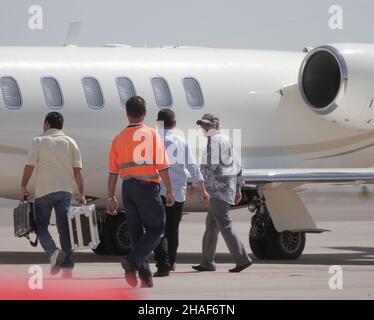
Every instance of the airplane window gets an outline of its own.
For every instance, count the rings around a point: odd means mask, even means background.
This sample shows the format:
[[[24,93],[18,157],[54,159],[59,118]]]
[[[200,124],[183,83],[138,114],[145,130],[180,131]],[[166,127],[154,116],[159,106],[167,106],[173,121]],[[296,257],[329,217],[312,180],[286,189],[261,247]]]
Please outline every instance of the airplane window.
[[[199,108],[203,107],[204,103],[204,101],[200,86],[196,79],[192,78],[184,78],[183,81],[183,85],[184,87],[187,100],[191,108]]]
[[[133,84],[131,80],[125,77],[118,77],[116,80],[116,82],[120,98],[121,104],[125,107],[128,99],[136,95],[135,90]]]
[[[19,88],[17,83],[15,79],[11,77],[2,77],[1,80],[1,84],[0,82],[3,97],[5,105],[8,109],[13,110],[19,110],[21,107],[22,102]]]
[[[103,108],[104,103],[102,94],[100,86],[98,82],[95,78],[91,77],[82,77],[82,82],[88,105],[93,109],[99,109]]]
[[[60,87],[56,79],[52,77],[42,77],[41,82],[44,93],[47,106],[52,109],[61,109],[63,106],[63,99]]]
[[[159,77],[155,77],[151,79],[151,82],[153,89],[157,105],[160,107],[169,108],[172,106],[172,99],[169,87],[167,83],[163,78]]]

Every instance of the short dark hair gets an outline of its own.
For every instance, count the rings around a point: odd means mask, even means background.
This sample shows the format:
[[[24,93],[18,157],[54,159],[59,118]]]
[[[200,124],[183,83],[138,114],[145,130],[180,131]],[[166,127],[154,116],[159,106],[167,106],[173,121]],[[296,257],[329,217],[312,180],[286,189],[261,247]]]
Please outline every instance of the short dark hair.
[[[45,123],[47,122],[50,126],[51,129],[60,129],[60,131],[63,127],[64,121],[63,115],[61,113],[57,112],[51,112],[47,114],[47,115],[44,122]]]
[[[139,118],[145,114],[146,110],[145,100],[142,97],[138,96],[134,96],[130,98],[129,98],[126,103],[126,110],[129,116],[131,116],[133,118]]]
[[[163,109],[161,109],[158,113],[157,121],[161,121],[164,123],[164,127],[166,128],[170,128],[174,125],[175,121],[175,114],[172,110],[165,108]]]

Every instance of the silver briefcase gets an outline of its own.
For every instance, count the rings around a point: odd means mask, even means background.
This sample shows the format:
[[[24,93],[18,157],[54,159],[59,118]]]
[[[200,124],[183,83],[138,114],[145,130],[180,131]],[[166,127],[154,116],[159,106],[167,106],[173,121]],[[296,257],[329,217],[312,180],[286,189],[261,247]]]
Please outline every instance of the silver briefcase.
[[[70,236],[71,244],[73,251],[83,249],[94,249],[98,246],[100,242],[97,221],[95,206],[94,203],[90,205],[82,206],[72,206],[68,213],[68,220]]]

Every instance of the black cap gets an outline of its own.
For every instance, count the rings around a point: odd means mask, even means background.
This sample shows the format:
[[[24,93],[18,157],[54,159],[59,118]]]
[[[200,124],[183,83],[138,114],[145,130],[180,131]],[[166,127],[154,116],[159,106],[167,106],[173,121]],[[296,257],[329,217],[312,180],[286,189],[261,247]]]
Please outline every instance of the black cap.
[[[219,118],[211,114],[207,114],[209,113],[205,114],[204,114],[200,120],[197,120],[196,124],[199,125],[209,125],[215,123],[213,122],[218,122],[219,124]]]

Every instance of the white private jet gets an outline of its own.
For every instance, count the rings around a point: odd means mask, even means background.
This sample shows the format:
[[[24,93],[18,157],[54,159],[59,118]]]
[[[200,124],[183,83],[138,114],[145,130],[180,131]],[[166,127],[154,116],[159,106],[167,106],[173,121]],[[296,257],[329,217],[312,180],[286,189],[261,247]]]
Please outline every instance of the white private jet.
[[[353,185],[371,183],[374,179],[373,159],[374,149],[374,45],[349,43],[326,45],[297,52],[237,50],[187,47],[135,48],[125,45],[107,45],[103,47],[78,47],[72,30],[64,47],[0,47],[0,161],[1,173],[0,198],[17,199],[23,164],[32,138],[40,133],[45,114],[52,110],[61,111],[65,118],[64,130],[78,142],[84,158],[84,172],[87,195],[95,199],[100,208],[100,199],[106,199],[108,153],[113,138],[125,125],[124,106],[127,99],[136,94],[144,97],[148,105],[147,123],[153,127],[159,108],[171,108],[176,112],[179,128],[186,133],[204,113],[212,113],[220,117],[223,128],[241,128],[241,151],[243,171],[246,181],[243,192],[250,209],[254,214],[249,238],[252,251],[257,257],[265,259],[297,259],[305,248],[305,233],[316,233],[320,232],[297,193],[299,186],[315,183]],[[124,215],[120,215],[101,224],[102,245],[95,252],[125,252],[128,248]]]

